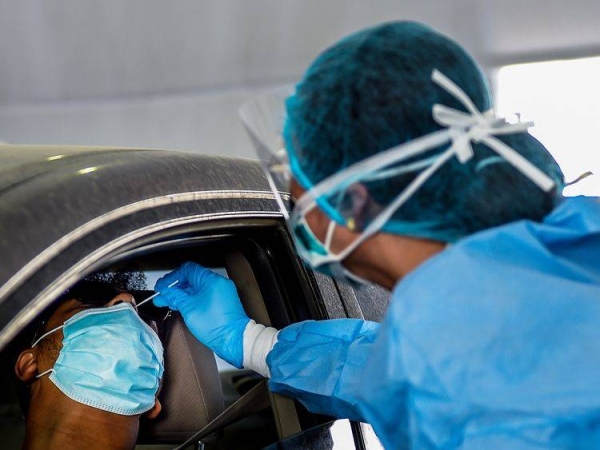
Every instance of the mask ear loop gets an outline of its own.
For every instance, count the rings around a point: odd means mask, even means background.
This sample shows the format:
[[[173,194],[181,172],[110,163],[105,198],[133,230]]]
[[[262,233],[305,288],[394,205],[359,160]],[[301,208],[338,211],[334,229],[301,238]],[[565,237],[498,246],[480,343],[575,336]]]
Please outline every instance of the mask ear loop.
[[[33,343],[31,347],[33,348],[34,347],[45,338],[49,335],[58,330],[62,328],[64,328],[64,324],[60,325],[61,326],[56,327],[45,333],[41,336]]]
[[[38,379],[44,376],[49,373],[53,372],[54,370],[54,368],[51,368],[45,371],[40,374],[36,375],[36,379]]]
[[[328,226],[328,227],[325,239],[324,245],[328,253],[331,253],[331,244],[336,225],[335,221],[331,220]]]
[[[33,343],[31,347],[33,348],[34,347],[45,338],[56,331],[62,328],[64,328],[64,324],[60,325],[60,326],[56,327],[45,333],[41,336]],[[38,379],[42,377],[51,372],[53,372],[54,368],[51,368],[47,370],[37,375],[36,374],[36,379]]]

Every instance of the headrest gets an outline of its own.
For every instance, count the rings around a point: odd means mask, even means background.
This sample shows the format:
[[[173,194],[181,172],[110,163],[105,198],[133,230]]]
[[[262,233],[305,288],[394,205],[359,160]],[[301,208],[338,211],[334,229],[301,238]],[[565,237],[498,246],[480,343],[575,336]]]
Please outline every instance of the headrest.
[[[173,317],[168,320],[164,333],[163,345],[165,350],[165,370],[159,398],[162,405],[162,411],[156,419],[147,420],[142,417],[138,439],[138,444],[165,443],[176,443],[184,441],[207,424],[224,410],[223,394],[214,354],[197,340],[188,330],[179,313],[173,313]]]

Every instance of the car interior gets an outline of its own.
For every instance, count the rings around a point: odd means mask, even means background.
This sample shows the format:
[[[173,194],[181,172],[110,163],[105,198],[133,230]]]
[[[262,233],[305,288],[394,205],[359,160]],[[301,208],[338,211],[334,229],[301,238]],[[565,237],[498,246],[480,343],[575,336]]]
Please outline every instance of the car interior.
[[[205,449],[260,449],[281,441],[300,432],[330,421],[329,417],[311,414],[297,402],[269,392],[264,379],[252,371],[237,369],[218,359],[214,354],[195,339],[187,329],[179,313],[159,308],[149,302],[139,308],[156,319],[165,352],[165,370],[160,397],[163,410],[157,419],[141,421],[137,449],[173,448],[192,438],[189,448],[199,448],[197,442],[201,441]],[[90,265],[81,278],[93,273],[134,270],[144,272],[147,288],[132,293],[138,302],[150,295],[156,279],[187,261],[195,261],[233,280],[248,315],[259,323],[280,328],[294,321],[323,317],[324,312],[316,298],[320,294],[314,276],[303,268],[291,251],[291,245],[282,227],[274,222],[259,226],[224,229],[218,233],[203,231],[180,230],[176,233],[162,234],[122,248],[102,260]],[[16,389],[3,388],[0,396],[0,441],[3,449],[20,448],[25,426]],[[25,347],[35,324],[34,319],[1,354],[1,386],[14,386],[19,384],[13,374],[15,355]]]

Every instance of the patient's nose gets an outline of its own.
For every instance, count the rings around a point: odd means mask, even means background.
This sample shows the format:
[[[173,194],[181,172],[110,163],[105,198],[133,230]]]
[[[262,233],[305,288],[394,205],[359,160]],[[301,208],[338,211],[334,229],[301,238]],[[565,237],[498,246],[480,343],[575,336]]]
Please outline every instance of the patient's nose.
[[[120,293],[112,299],[105,305],[108,306],[112,306],[121,303],[125,302],[126,303],[130,303],[135,306],[136,304],[134,297],[129,293],[123,292],[125,293]]]

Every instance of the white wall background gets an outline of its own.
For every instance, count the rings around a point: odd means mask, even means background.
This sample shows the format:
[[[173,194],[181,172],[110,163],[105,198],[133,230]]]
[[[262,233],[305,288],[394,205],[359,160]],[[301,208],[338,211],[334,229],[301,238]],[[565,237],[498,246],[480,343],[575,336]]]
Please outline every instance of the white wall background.
[[[0,140],[16,143],[81,144],[164,148],[253,157],[252,151],[236,115],[241,101],[267,88],[297,80],[308,63],[328,45],[354,30],[384,21],[406,19],[423,21],[451,36],[468,48],[488,70],[499,64],[563,57],[600,55],[600,2],[596,0],[488,0],[195,0],[102,0],[0,0]]]

